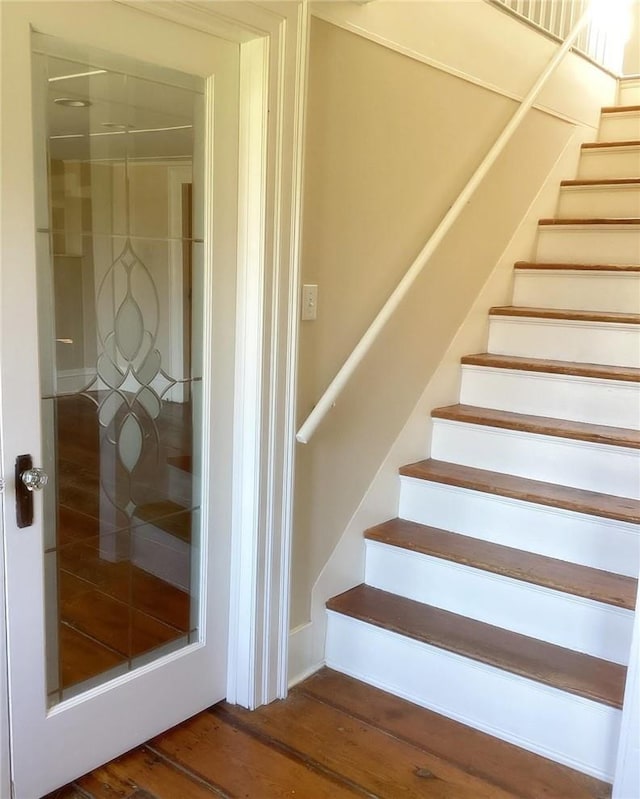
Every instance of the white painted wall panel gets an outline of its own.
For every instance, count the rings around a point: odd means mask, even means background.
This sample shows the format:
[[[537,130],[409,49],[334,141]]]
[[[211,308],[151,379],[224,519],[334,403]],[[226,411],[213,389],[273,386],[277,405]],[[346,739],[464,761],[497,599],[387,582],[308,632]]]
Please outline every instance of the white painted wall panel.
[[[493,494],[418,479],[405,476],[401,478],[401,488],[399,514],[402,518],[500,544],[633,577],[638,577],[640,557],[640,530],[638,525],[512,499]]]
[[[599,179],[640,177],[640,145],[631,147],[621,147],[586,149],[582,151],[578,166],[577,179]]]
[[[640,273],[617,274],[611,273],[547,270],[549,271],[516,269],[514,282],[513,305],[519,306],[631,313],[640,313]]]
[[[618,105],[640,105],[640,79],[634,79],[632,80],[625,80],[620,82],[618,101]]]
[[[640,384],[629,382],[520,370],[463,365],[460,398],[460,403],[502,410],[558,418],[589,423],[640,429]]]
[[[625,224],[616,226],[610,225],[585,225],[541,226],[538,233],[536,260],[540,262],[559,263],[604,264],[622,264],[637,265],[640,261],[640,225]]]
[[[640,185],[631,185],[620,184],[607,186],[565,186],[560,189],[559,201],[556,215],[560,218],[572,218],[635,217],[640,219]]]
[[[502,628],[621,664],[627,664],[633,626],[633,612],[449,561],[374,541],[367,541],[366,568],[367,585]]]
[[[434,419],[431,454],[434,459],[577,488],[640,499],[640,458],[638,449],[608,445],[487,426],[479,424],[470,424],[442,419]]]
[[[636,111],[607,113],[602,114],[598,137],[598,141],[636,141],[640,140],[640,112]]]
[[[640,368],[640,330],[638,325],[628,325],[613,323],[601,323],[520,317],[492,316],[490,320],[488,348],[489,353],[529,357],[633,367]]]

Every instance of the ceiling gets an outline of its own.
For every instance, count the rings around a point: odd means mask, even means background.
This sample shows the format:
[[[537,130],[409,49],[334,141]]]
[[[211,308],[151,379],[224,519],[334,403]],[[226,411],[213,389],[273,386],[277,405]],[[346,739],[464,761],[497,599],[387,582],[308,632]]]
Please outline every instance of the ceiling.
[[[157,80],[149,79],[50,56],[40,56],[45,60],[47,81],[46,122],[51,158],[69,160],[186,159],[192,157],[195,119],[203,100],[203,94]],[[87,103],[81,107],[67,105],[64,101]]]

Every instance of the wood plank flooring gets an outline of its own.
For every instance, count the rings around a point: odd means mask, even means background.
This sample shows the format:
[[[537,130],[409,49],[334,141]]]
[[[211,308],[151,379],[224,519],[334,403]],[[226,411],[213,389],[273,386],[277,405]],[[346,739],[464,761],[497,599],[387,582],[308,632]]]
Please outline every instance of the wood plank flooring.
[[[341,799],[345,797],[368,797],[372,799],[510,799],[610,799],[611,786],[425,710],[338,673],[325,668],[292,690],[288,699],[251,712],[221,703],[50,795],[45,799],[206,799],[244,797],[251,799]]]

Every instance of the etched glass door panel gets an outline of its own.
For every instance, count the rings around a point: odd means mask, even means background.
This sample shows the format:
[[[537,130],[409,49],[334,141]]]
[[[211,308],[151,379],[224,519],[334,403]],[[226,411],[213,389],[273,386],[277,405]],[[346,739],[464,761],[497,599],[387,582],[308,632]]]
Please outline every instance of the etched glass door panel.
[[[45,795],[225,697],[227,686],[230,562],[233,495],[235,331],[238,209],[240,45],[189,25],[166,19],[158,4],[51,0],[44,2],[1,3],[0,85],[3,109],[0,149],[2,154],[0,264],[0,424],[2,471],[7,483],[2,513],[13,794],[23,799]],[[34,495],[33,524],[23,527],[16,511],[15,463],[24,454],[49,473],[49,484]],[[5,762],[0,756],[0,794],[8,796]],[[172,16],[191,19],[176,3]]]
[[[35,94],[46,135],[39,158],[46,166],[48,193],[38,212],[38,285],[44,449],[50,484],[45,495],[45,595],[47,607],[47,694],[52,705],[198,639],[198,587],[200,519],[201,365],[202,315],[191,296],[202,296],[202,209],[200,176],[204,85],[200,78],[88,50],[84,56],[58,42],[39,35],[34,39],[35,79],[42,84]]]

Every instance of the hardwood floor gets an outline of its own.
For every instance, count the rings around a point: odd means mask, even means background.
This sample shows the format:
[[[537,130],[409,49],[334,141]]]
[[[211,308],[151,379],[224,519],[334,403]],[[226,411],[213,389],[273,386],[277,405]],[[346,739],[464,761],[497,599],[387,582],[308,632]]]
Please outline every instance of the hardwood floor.
[[[221,703],[50,795],[45,799],[204,799],[242,797],[252,799],[368,797],[372,799],[509,799],[610,799],[611,786],[476,731],[325,668],[292,690],[288,699],[251,712]]]

